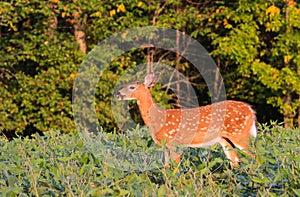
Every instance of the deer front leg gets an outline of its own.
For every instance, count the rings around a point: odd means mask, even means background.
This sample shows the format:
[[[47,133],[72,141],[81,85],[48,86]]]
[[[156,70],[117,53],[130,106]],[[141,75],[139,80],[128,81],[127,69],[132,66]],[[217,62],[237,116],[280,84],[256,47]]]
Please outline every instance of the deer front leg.
[[[241,161],[237,153],[232,149],[234,148],[226,139],[222,138],[219,143],[220,143],[223,149],[226,156],[230,161],[231,159],[231,165],[234,167],[238,166],[238,163],[241,162]]]
[[[250,148],[249,143],[248,141],[242,142],[240,142],[238,143],[232,140],[231,142],[235,145],[234,146],[238,148],[246,154],[254,159],[255,157],[255,155],[249,151]]]
[[[174,161],[178,164],[179,164],[181,160],[180,155],[181,155],[180,152],[175,146],[171,145],[167,145],[164,150],[165,162],[164,160],[165,165],[164,166],[165,168],[169,168],[170,167],[169,163],[172,161]]]

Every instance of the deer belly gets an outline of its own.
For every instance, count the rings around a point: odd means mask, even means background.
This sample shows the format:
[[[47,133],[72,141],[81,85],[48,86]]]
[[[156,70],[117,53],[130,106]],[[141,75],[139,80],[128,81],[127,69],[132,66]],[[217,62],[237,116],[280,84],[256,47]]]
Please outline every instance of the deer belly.
[[[222,137],[218,137],[211,139],[207,140],[206,141],[204,137],[204,140],[200,141],[196,139],[189,144],[188,146],[194,148],[200,147],[205,148],[211,147],[212,146],[218,143],[219,143],[219,142],[221,138]]]

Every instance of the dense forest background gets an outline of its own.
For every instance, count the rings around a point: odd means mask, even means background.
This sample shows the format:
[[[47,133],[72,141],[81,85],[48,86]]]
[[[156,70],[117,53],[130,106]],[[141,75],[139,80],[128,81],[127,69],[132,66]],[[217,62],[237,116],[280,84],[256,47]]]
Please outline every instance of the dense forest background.
[[[78,69],[87,54],[100,42],[108,37],[125,29],[150,25],[170,28],[184,32],[196,39],[209,51],[221,72],[226,88],[227,98],[249,102],[257,112],[258,122],[268,122],[272,119],[284,123],[286,128],[300,126],[300,11],[299,4],[292,0],[256,1],[245,0],[231,1],[196,1],[192,0],[180,1],[175,0],[155,1],[126,0],[112,1],[92,0],[88,1],[80,0],[50,0],[46,1],[34,0],[11,0],[0,3],[0,119],[0,132],[7,134],[18,133],[29,134],[33,132],[46,132],[52,129],[66,133],[75,131],[72,108],[72,92],[73,84]],[[96,110],[100,124],[108,131],[116,127],[110,107],[113,88],[119,77],[129,69],[139,64],[151,61],[161,61],[172,66],[184,74],[191,82],[199,95],[199,101],[201,105],[210,103],[207,91],[199,73],[183,59],[176,54],[163,55],[167,52],[154,48],[141,48],[129,52],[113,60],[107,69],[101,75],[96,94]],[[161,97],[154,91],[154,96],[157,102],[165,102],[166,97]]]

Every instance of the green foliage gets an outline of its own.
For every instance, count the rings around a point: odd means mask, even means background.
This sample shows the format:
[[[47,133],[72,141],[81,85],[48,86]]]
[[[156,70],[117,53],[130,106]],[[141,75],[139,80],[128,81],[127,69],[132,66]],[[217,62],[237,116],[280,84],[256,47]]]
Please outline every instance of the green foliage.
[[[255,105],[261,105],[270,104],[286,117],[295,117],[300,106],[299,99],[300,86],[299,79],[300,60],[299,51],[300,44],[299,23],[300,17],[298,4],[292,0],[286,2],[278,1],[271,2],[242,0],[235,2],[222,2],[149,1],[130,0],[109,1],[85,0],[67,1],[63,0],[39,1],[15,0],[0,3],[0,50],[0,101],[2,105],[0,111],[0,132],[22,133],[32,128],[38,131],[46,132],[50,129],[58,129],[65,133],[74,131],[73,113],[71,104],[73,83],[79,66],[85,58],[84,52],[80,50],[80,44],[76,35],[76,24],[84,34],[83,39],[87,47],[87,51],[91,51],[97,44],[112,35],[126,29],[152,25],[171,28],[182,31],[196,39],[213,54],[222,73],[227,90],[227,97],[250,102]],[[159,61],[174,67],[188,77],[198,93],[200,104],[208,104],[209,100],[205,82],[199,75],[190,63],[174,53],[169,53],[161,49],[144,49],[138,48],[130,51],[112,60],[100,76],[95,97],[95,102],[97,117],[100,123],[108,131],[116,127],[110,106],[113,87],[118,80],[127,70],[148,61]],[[156,100],[169,107],[165,90],[162,94],[160,90],[152,92]],[[137,113],[132,116],[137,117]]]
[[[204,33],[201,28],[195,31],[194,25],[202,24],[205,17],[195,23],[194,16],[198,14],[198,10],[193,5],[175,1],[163,2],[123,1],[104,2],[94,1],[62,1],[58,0],[46,1],[27,1],[19,0],[11,2],[4,2],[0,4],[1,22],[1,29],[0,58],[1,66],[0,75],[1,79],[0,100],[3,105],[0,112],[0,130],[5,132],[22,133],[30,127],[43,132],[53,129],[58,129],[64,132],[74,131],[73,114],[71,109],[72,85],[76,76],[77,69],[84,57],[79,50],[74,34],[76,24],[81,24],[85,34],[85,41],[90,51],[95,45],[113,34],[129,28],[151,25],[157,25],[179,29],[195,35]],[[112,92],[115,83],[126,70],[146,61],[147,50],[137,49],[121,56],[112,61],[107,69],[101,75],[96,94],[96,111],[100,124],[109,131],[115,126],[110,107]],[[177,65],[178,69],[187,69],[181,63],[177,64],[171,61],[171,65]],[[158,51],[156,56],[161,57],[164,53]],[[161,93],[154,93],[157,97]]]
[[[0,46],[1,50],[1,62],[0,100],[3,105],[0,111],[1,116],[0,131],[9,131],[22,132],[27,128],[31,126],[41,131],[46,131],[50,128],[57,129],[59,128],[66,132],[74,131],[74,125],[72,121],[71,98],[71,90],[73,82],[72,73],[76,73],[76,65],[82,61],[82,56],[79,52],[77,46],[70,35],[67,31],[58,32],[59,25],[52,21],[52,14],[59,11],[44,1],[17,1],[13,2],[5,2],[1,3],[1,33],[2,37]]]
[[[252,150],[256,153],[256,161],[241,155],[243,162],[239,168],[231,169],[220,146],[214,146],[211,150],[205,149],[191,149],[185,152],[183,160],[179,166],[174,166],[169,169],[160,168],[147,171],[124,171],[111,167],[105,163],[105,157],[95,157],[76,134],[62,134],[53,131],[47,132],[45,136],[36,135],[33,139],[25,138],[26,139],[17,138],[9,142],[4,138],[0,138],[0,192],[5,196],[42,196],[46,195],[55,196],[151,196],[194,196],[274,196],[299,196],[300,143],[300,130],[286,130],[274,123],[270,125],[260,125],[258,136],[254,143],[256,148]],[[126,134],[104,133],[106,139],[117,147],[121,147],[125,150],[137,152],[158,149],[159,147],[149,144],[150,135],[141,136],[140,129],[130,131]]]
[[[232,8],[226,6],[222,7],[214,19],[223,19],[223,26],[229,31],[219,31],[219,34],[213,33],[210,36],[215,40],[211,43],[217,47],[213,52],[214,55],[221,56],[224,62],[229,61],[237,65],[237,72],[241,75],[245,77],[252,75],[256,76],[258,81],[260,82],[251,87],[245,87],[245,92],[249,88],[264,89],[264,92],[272,92],[272,94],[262,98],[265,102],[274,106],[287,118],[295,117],[297,111],[300,106],[299,99],[300,82],[299,73],[299,63],[300,38],[299,27],[300,13],[298,4],[292,0],[286,2],[276,1],[267,3],[263,1],[254,2],[245,0],[247,1],[241,1]],[[237,92],[232,92],[234,97]],[[240,84],[238,82],[237,89]]]
[[[129,28],[153,25],[172,28],[183,31],[199,41],[215,58],[224,78],[229,98],[245,100],[261,105],[270,104],[277,108],[282,115],[294,118],[299,107],[300,85],[299,25],[300,18],[299,5],[292,0],[286,1],[275,0],[271,2],[242,0],[234,2],[158,1],[120,0],[116,1],[80,0],[69,1],[61,0],[42,1],[36,0],[14,0],[0,3],[0,104],[0,133],[22,133],[30,128],[45,132],[45,136],[36,135],[32,138],[16,138],[10,141],[4,137],[0,137],[0,193],[5,196],[132,196],[205,196],[299,196],[300,140],[299,130],[285,130],[275,124],[271,126],[262,125],[256,143],[256,162],[242,156],[243,163],[240,168],[231,170],[219,146],[214,146],[212,150],[192,149],[185,153],[181,166],[174,166],[168,170],[160,168],[149,171],[122,171],[108,165],[105,161],[108,155],[97,157],[92,154],[75,131],[71,101],[73,84],[77,70],[86,55],[81,50],[75,35],[75,25],[80,24],[84,33],[88,51],[92,50],[96,44],[114,34]],[[102,133],[108,142],[131,152],[154,151],[162,147],[154,147],[149,135],[141,135],[141,128],[117,134],[110,106],[113,87],[120,77],[129,69],[146,62],[147,58],[166,63],[174,67],[191,78],[192,84],[200,84],[202,77],[192,78],[198,74],[186,60],[178,58],[174,52],[170,54],[160,49],[154,49],[151,57],[152,49],[142,49],[138,48],[128,52],[112,60],[100,76],[95,97],[95,102],[97,117],[104,130],[113,133]],[[154,99],[165,107],[170,108],[170,95],[158,85],[153,90]],[[206,94],[205,83],[194,87],[202,94]],[[133,108],[133,118],[138,121],[137,110]],[[200,95],[201,102],[206,104],[209,100]],[[98,150],[100,155],[106,152]],[[129,162],[121,165],[133,165]],[[52,131],[58,129],[61,133]]]

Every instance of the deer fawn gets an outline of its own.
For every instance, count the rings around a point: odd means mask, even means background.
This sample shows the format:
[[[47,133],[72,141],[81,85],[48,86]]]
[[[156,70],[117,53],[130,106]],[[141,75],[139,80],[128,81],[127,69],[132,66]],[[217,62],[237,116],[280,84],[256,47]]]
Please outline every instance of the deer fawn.
[[[175,149],[175,144],[183,145],[189,147],[208,147],[218,143],[222,146],[226,156],[230,161],[233,166],[237,166],[241,160],[233,148],[237,148],[241,150],[252,157],[255,156],[247,150],[249,147],[249,139],[250,135],[256,137],[257,130],[255,124],[256,118],[255,113],[248,104],[241,102],[228,100],[197,108],[183,109],[163,109],[156,105],[150,93],[149,88],[153,86],[158,79],[159,74],[149,74],[145,77],[144,82],[135,82],[130,84],[118,91],[116,95],[118,100],[136,100],[143,119],[145,123],[149,128],[153,139],[156,144],[160,145],[165,141],[165,165],[167,168],[170,157],[178,163],[180,162],[180,156]]]

